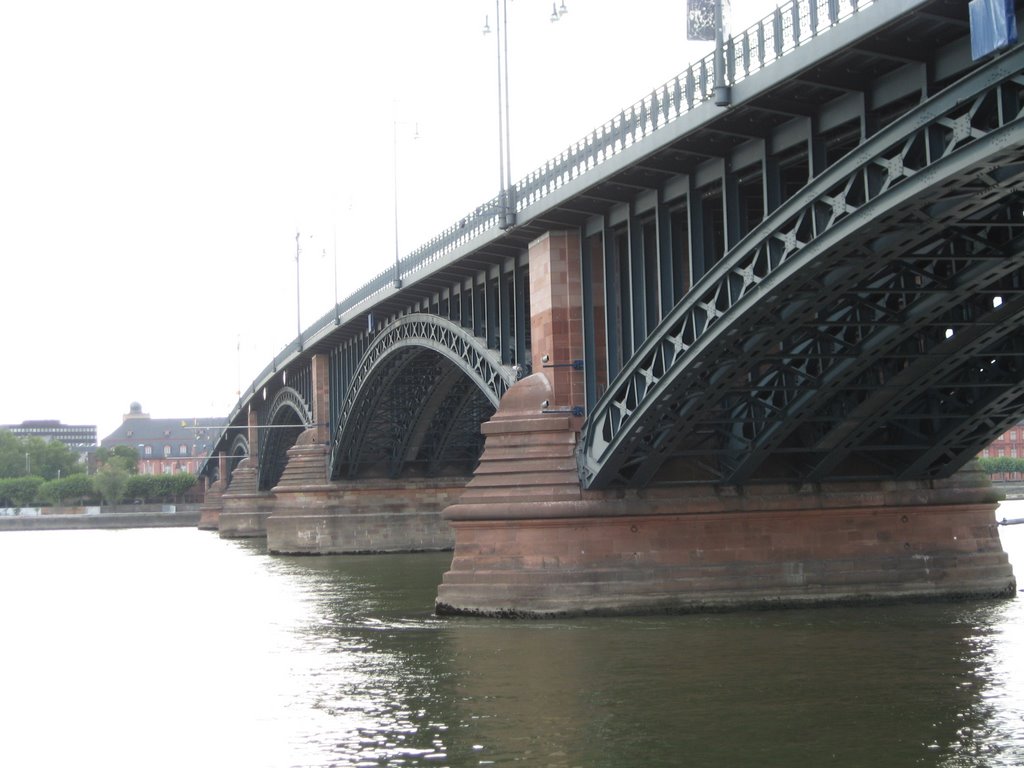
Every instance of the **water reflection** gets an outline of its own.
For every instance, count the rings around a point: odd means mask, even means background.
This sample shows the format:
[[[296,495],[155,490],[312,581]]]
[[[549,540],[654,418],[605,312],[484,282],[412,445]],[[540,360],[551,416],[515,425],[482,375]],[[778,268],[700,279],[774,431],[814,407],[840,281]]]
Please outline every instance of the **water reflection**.
[[[5,664],[0,691],[0,764],[22,766],[82,765],[127,766],[474,766],[478,765],[603,766],[1009,766],[1024,762],[1024,600],[686,616],[518,622],[433,617],[431,607],[448,554],[302,558],[269,557],[257,543],[224,541],[201,531],[160,531],[11,533],[0,536],[0,616],[5,617],[0,645]],[[1020,575],[1024,526],[1002,530]]]

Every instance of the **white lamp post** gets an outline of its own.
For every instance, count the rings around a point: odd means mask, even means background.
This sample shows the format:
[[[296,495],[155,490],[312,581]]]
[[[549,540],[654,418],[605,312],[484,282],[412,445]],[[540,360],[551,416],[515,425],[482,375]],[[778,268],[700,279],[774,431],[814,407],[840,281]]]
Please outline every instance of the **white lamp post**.
[[[510,146],[509,97],[507,15],[507,0],[495,0],[496,12],[497,74],[499,119],[498,123],[499,153],[499,228],[508,229],[515,225],[516,217],[513,182],[511,177]],[[555,22],[568,12],[563,1],[560,5],[553,3],[550,21]],[[490,34],[489,18],[485,17],[484,34]]]
[[[397,119],[393,121],[393,169],[394,235],[395,270],[393,285],[396,289],[401,288],[402,284],[399,260],[400,255],[399,246],[399,214],[398,153],[398,129],[400,124],[405,125],[410,123],[401,123]],[[414,140],[419,138],[418,124],[414,124]]]

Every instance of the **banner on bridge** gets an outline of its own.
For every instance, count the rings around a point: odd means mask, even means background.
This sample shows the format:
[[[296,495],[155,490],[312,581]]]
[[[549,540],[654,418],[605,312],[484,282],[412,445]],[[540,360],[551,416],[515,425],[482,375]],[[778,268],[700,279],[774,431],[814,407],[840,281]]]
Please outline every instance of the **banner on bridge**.
[[[716,6],[720,4],[724,30],[730,9],[729,0],[687,0],[687,39],[698,41],[716,41]]]
[[[1017,42],[1017,32],[1013,0],[970,0],[969,11],[972,59],[977,60]]]

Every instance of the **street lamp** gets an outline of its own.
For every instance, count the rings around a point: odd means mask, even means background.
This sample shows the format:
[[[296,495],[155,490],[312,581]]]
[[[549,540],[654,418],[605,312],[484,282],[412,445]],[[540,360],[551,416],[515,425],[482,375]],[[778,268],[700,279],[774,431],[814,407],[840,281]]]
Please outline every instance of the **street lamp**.
[[[295,255],[296,275],[296,309],[297,331],[297,343],[300,350],[302,349],[302,342],[301,311],[300,288],[300,256],[301,252],[300,239],[300,233],[297,229],[295,237],[296,245]],[[307,236],[312,238],[312,235]]]
[[[715,51],[714,70],[715,74],[714,93],[714,102],[716,106],[729,106],[731,102],[731,87],[726,84],[725,75],[724,34],[724,21],[723,4],[729,0],[715,0]]]
[[[498,99],[499,119],[498,123],[499,153],[499,227],[506,230],[514,226],[516,222],[514,191],[511,175],[510,150],[509,93],[507,25],[507,0],[495,0],[497,57]],[[563,1],[560,5],[553,3],[550,21],[555,22],[569,11]],[[485,16],[484,35],[490,34],[489,18]]]
[[[395,269],[393,285],[395,289],[401,288],[402,284],[399,260],[399,216],[398,212],[399,204],[398,199],[399,195],[398,176],[398,129],[400,122],[396,118],[393,122],[393,173],[394,217],[394,239]],[[414,140],[419,138],[418,124],[414,124]],[[402,123],[406,126],[410,123]]]
[[[713,68],[714,72],[713,99],[715,106],[729,106],[731,102],[731,88],[726,84],[724,32],[729,0],[687,0],[687,38],[691,40],[704,41],[714,41]]]

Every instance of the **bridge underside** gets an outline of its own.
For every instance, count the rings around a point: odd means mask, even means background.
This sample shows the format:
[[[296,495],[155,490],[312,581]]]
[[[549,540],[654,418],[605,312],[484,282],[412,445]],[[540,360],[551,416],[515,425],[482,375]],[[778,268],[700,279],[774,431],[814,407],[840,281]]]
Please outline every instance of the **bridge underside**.
[[[409,346],[392,353],[362,390],[338,444],[332,475],[334,479],[462,474],[469,477],[482,451],[483,440],[478,427],[494,413],[494,407],[476,384],[451,360],[428,348]]]
[[[610,387],[587,421],[581,454],[581,475],[587,487],[645,486],[653,482],[743,484],[778,481],[913,480],[949,477],[1019,419],[1024,407],[1024,205],[1024,130],[1021,123],[1022,85],[1014,72],[970,77],[892,124],[811,182],[746,237],[673,309]]]
[[[949,476],[1017,421],[1024,408],[1024,199],[1015,187],[1024,176],[1024,163],[1017,152],[916,202],[925,203],[884,218],[830,250],[827,258],[787,287],[785,302],[773,302],[744,321],[745,330],[729,332],[690,364],[696,369],[675,381],[657,408],[674,414],[675,429],[652,440],[652,453],[619,470],[641,485],[653,479],[719,481],[735,484],[779,480],[814,482],[842,479],[912,479]],[[939,209],[956,209],[952,224],[938,215]],[[655,474],[652,464],[668,462]]]

